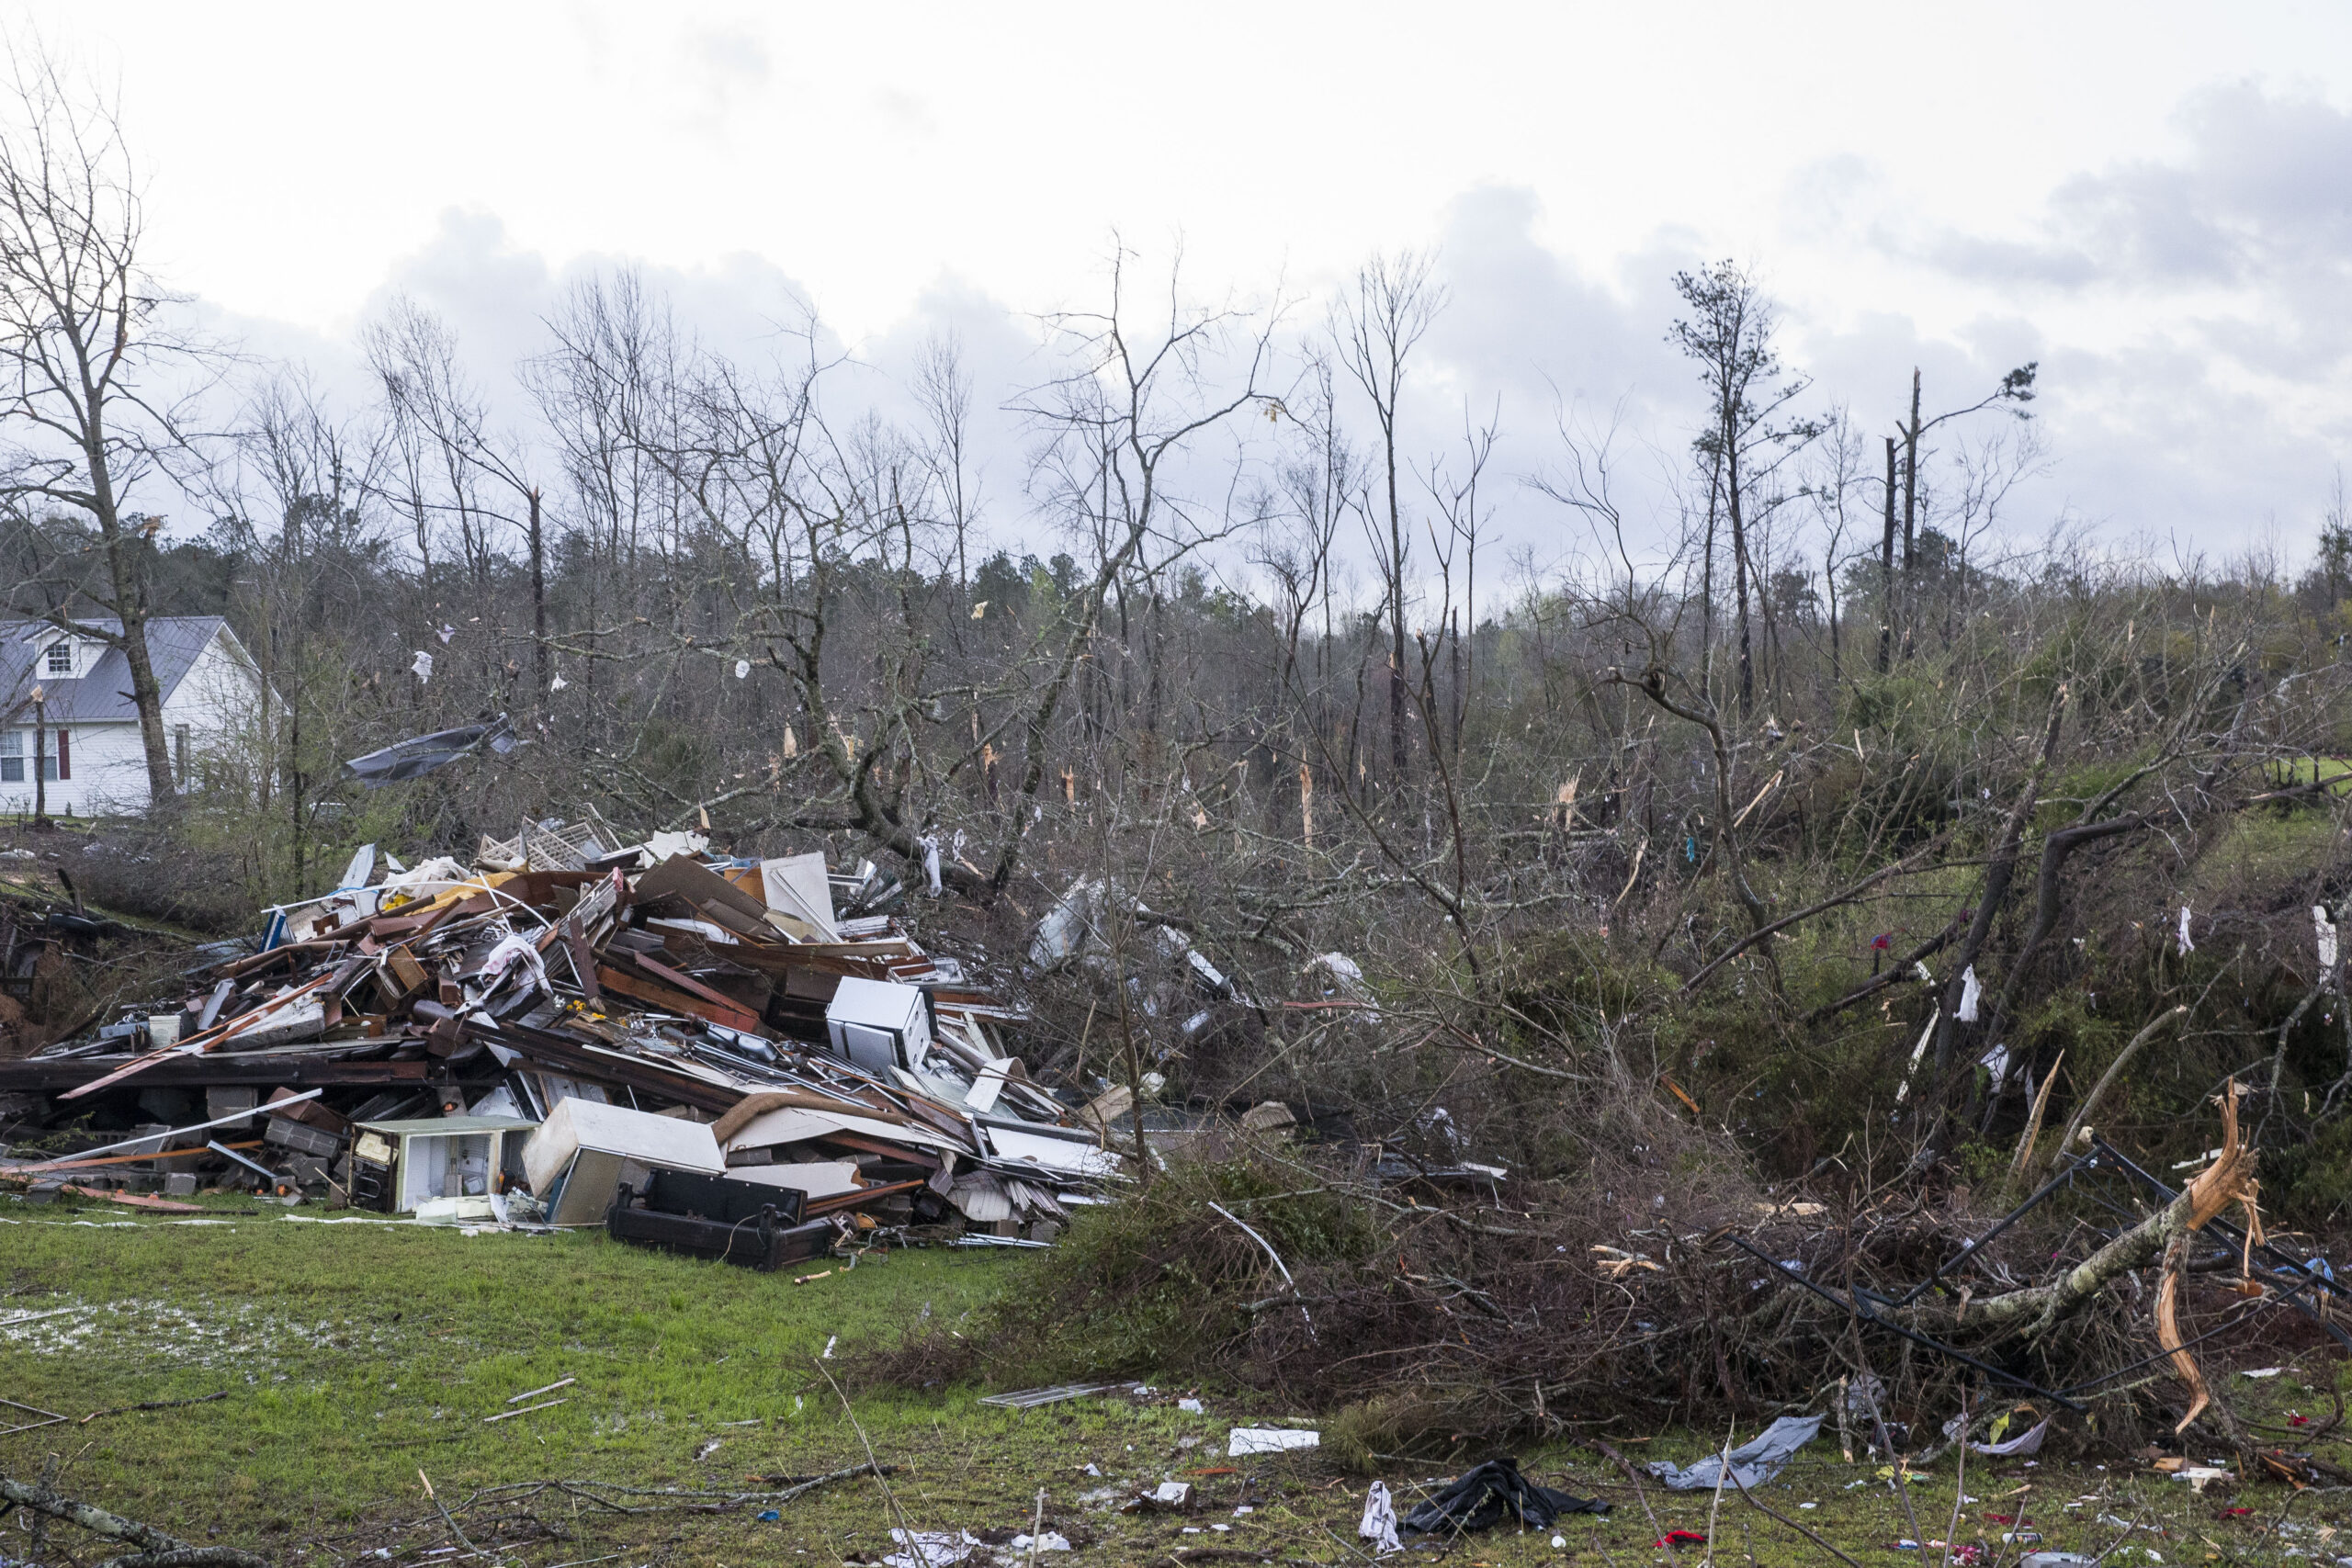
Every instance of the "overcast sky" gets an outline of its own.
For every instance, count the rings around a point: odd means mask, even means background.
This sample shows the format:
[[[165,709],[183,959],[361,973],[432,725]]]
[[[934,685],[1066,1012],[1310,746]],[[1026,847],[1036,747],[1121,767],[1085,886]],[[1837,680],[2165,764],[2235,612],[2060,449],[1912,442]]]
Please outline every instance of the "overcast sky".
[[[1430,399],[1502,397],[1516,468],[1541,463],[1555,393],[1593,411],[1623,403],[1657,447],[1679,449],[1689,378],[1663,346],[1672,270],[1724,255],[1752,265],[1786,311],[1786,357],[1875,427],[1924,365],[1930,405],[1973,400],[2013,364],[2038,358],[2051,465],[2011,521],[2029,534],[2068,513],[2123,538],[2176,537],[2225,554],[2266,535],[2300,555],[2352,429],[2352,7],[2290,5],[1651,6],[1089,5],[198,6],[118,2],[15,7],[24,26],[119,83],[130,138],[149,169],[152,260],[262,351],[348,366],[357,327],[397,289],[447,313],[488,367],[529,350],[537,317],[563,279],[623,260],[642,265],[709,328],[747,332],[802,295],[843,339],[886,365],[936,324],[956,323],[986,375],[1018,380],[1035,313],[1097,299],[1111,232],[1161,254],[1181,238],[1198,290],[1318,297],[1377,248],[1438,246],[1453,302],[1430,348]]]

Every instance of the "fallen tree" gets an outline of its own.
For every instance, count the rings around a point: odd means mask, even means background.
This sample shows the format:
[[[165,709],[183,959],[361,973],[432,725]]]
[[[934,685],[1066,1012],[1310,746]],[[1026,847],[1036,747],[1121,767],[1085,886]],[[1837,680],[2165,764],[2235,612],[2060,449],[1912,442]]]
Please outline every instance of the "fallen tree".
[[[108,1560],[101,1568],[268,1568],[265,1559],[235,1548],[193,1545],[155,1528],[58,1495],[47,1479],[28,1482],[0,1475],[0,1497],[11,1505],[69,1522],[102,1537],[137,1546],[141,1551]]]

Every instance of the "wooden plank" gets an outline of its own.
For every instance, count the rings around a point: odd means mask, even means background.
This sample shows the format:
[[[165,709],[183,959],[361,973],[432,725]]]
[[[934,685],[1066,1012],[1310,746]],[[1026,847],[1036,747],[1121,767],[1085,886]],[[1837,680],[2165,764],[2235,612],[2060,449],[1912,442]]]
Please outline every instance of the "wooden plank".
[[[900,1194],[911,1194],[926,1188],[928,1183],[922,1180],[909,1180],[856,1189],[851,1191],[809,1199],[804,1206],[804,1218],[811,1219],[856,1209],[869,1202]]]
[[[592,1050],[563,1035],[507,1021],[493,1031],[470,1021],[462,1027],[467,1037],[494,1043],[521,1054],[536,1066],[612,1087],[623,1086],[654,1093],[700,1110],[724,1114],[743,1097],[741,1089],[714,1083],[634,1058]]]
[[[186,1156],[205,1155],[213,1152],[208,1147],[200,1145],[193,1147],[167,1150],[153,1154],[134,1154],[107,1156],[77,1161],[67,1158],[62,1162],[43,1162],[44,1171],[63,1171],[124,1164],[141,1163]],[[265,1140],[255,1139],[221,1145],[226,1148],[242,1151],[264,1147]]]
[[[391,1085],[425,1080],[428,1064],[423,1061],[306,1061],[299,1056],[195,1055],[157,1063],[141,1073],[141,1081],[161,1087],[268,1086],[316,1087]],[[120,1058],[44,1060],[36,1058],[0,1062],[0,1090],[42,1091],[76,1088],[101,1077],[120,1064]]]
[[[595,973],[599,983],[605,988],[640,999],[666,1011],[702,1018],[731,1029],[751,1032],[759,1031],[759,1019],[731,1004],[717,1005],[606,965],[598,965]]]
[[[651,974],[655,978],[693,995],[702,998],[719,1007],[742,1011],[750,1011],[744,1004],[705,985],[669,965],[642,953],[630,953],[629,961]]]

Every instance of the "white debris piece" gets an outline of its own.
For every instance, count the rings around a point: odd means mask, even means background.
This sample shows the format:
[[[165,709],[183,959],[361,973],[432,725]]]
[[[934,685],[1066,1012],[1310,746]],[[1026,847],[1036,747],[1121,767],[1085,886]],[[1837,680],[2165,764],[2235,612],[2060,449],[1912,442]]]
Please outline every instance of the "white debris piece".
[[[893,1528],[889,1533],[893,1541],[906,1550],[883,1557],[884,1568],[950,1568],[967,1560],[982,1543],[967,1532],[926,1532]]]
[[[429,682],[434,665],[434,658],[430,653],[421,649],[415,651],[411,670],[421,682]]]
[[[1402,1550],[1397,1535],[1397,1521],[1392,1497],[1385,1483],[1374,1481],[1368,1489],[1359,1529],[1359,1537],[1370,1542],[1376,1555],[1383,1555]]]
[[[1963,970],[1962,977],[1962,991],[1955,1016],[1959,1022],[1974,1022],[1978,1021],[1982,987],[1972,964]]]
[[[1991,1081],[1991,1093],[1997,1096],[2005,1084],[2011,1066],[2011,1054],[2005,1043],[1996,1043],[1979,1058],[1979,1064],[1987,1069]]]
[[[2180,955],[2185,955],[2196,950],[2191,936],[2191,908],[2185,904],[2180,907],[2177,931],[2177,951]]]
[[[1319,1447],[1319,1431],[1300,1429],[1237,1427],[1229,1432],[1228,1457],[1309,1449]]]
[[[2318,965],[2330,976],[2337,965],[2339,955],[2338,931],[2324,906],[2313,906],[2311,912],[2313,919]]]

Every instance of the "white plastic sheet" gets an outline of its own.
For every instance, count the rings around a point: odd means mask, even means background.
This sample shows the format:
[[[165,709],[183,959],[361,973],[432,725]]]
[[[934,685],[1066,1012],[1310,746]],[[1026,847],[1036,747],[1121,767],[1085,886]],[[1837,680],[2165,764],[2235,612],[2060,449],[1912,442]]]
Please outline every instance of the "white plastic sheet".
[[[1375,1555],[1385,1555],[1403,1550],[1397,1536],[1397,1520],[1392,1497],[1385,1483],[1374,1481],[1368,1489],[1359,1529],[1360,1538],[1369,1542]]]
[[[1970,1442],[1968,1446],[1972,1451],[1981,1455],[1998,1457],[2030,1457],[2040,1450],[2048,1429],[2050,1420],[2045,1419],[2019,1436],[1996,1444]]]
[[[1745,1487],[1758,1488],[1776,1476],[1796,1451],[1818,1434],[1824,1416],[1780,1417],[1753,1440],[1729,1451],[1728,1458],[1732,1472]],[[1725,1455],[1710,1455],[1686,1467],[1660,1461],[1647,1467],[1670,1489],[1680,1491],[1713,1490],[1719,1485]]]

